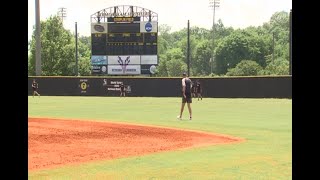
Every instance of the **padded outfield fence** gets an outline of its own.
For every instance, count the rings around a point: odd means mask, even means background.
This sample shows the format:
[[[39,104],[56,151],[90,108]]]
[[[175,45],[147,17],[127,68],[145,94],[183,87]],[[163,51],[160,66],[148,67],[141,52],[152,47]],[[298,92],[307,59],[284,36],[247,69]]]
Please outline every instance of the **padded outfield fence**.
[[[141,77],[81,77],[35,76],[28,76],[28,95],[32,95],[32,89],[31,85],[33,78],[39,83],[39,93],[43,96],[120,96],[120,84],[124,83],[127,92],[127,96],[138,97],[181,97],[181,77],[171,78]],[[203,78],[191,77],[190,79],[193,81],[199,80],[203,88],[203,97],[220,98],[292,98],[292,76],[259,76],[255,77],[231,77]]]

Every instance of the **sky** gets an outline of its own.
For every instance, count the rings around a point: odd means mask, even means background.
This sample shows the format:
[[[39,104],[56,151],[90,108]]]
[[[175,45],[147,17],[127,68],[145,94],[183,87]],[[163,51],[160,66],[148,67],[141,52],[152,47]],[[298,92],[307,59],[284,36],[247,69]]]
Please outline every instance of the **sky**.
[[[130,0],[39,0],[40,4],[40,20],[44,21],[51,16],[56,15],[61,8],[65,8],[66,16],[63,21],[64,27],[74,33],[75,31],[75,22],[77,22],[77,30],[80,36],[90,36],[91,27],[90,16],[98,11],[114,6],[123,5],[129,5],[142,7],[158,13],[158,25],[165,24],[171,27],[171,33],[187,27],[188,19],[191,27],[195,26],[208,29],[212,28],[213,18],[213,9],[209,7],[209,2],[214,0]],[[241,28],[245,28],[249,26],[260,26],[269,21],[271,16],[276,12],[283,11],[289,12],[292,7],[292,0],[220,0],[220,7],[216,8],[215,15],[215,23],[220,18],[225,27]],[[35,24],[35,0],[28,0],[28,40],[30,40]]]

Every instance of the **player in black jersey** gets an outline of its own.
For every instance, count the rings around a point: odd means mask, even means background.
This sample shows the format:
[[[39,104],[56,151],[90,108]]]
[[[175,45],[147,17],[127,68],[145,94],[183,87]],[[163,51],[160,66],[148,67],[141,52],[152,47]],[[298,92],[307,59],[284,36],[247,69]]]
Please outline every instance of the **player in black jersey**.
[[[37,94],[39,98],[40,96],[40,94],[38,92],[38,84],[34,78],[32,84],[33,94],[33,98],[35,94],[36,95]]]
[[[123,83],[121,83],[120,86],[120,98],[121,96],[125,97],[125,88]]]
[[[196,86],[194,82],[192,82],[191,93],[192,97],[196,97]]]
[[[188,108],[189,112],[189,120],[193,119],[192,118],[192,112],[191,105],[192,101],[191,90],[192,83],[190,79],[187,77],[186,73],[183,73],[182,86],[182,101],[180,113],[177,118],[181,120],[183,111],[184,111],[185,104],[187,103]]]
[[[197,80],[196,85],[196,93],[198,98],[198,102],[200,97],[202,101],[202,87],[200,82],[198,81],[200,80]]]

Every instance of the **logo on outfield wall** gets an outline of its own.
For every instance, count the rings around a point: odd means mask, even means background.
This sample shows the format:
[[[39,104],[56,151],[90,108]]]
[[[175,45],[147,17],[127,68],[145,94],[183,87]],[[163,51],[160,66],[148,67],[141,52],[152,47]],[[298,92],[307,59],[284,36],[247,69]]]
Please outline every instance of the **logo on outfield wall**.
[[[86,93],[88,88],[89,88],[88,79],[80,79],[79,84],[80,90],[81,88],[81,93]]]
[[[106,86],[107,86],[107,79],[103,79],[103,84],[101,85]]]

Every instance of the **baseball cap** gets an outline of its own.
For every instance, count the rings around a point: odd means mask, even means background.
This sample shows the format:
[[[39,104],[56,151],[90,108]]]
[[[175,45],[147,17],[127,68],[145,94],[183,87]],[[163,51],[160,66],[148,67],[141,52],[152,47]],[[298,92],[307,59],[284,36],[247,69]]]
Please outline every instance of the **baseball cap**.
[[[181,75],[186,76],[187,75],[186,72],[182,72],[184,73]]]

